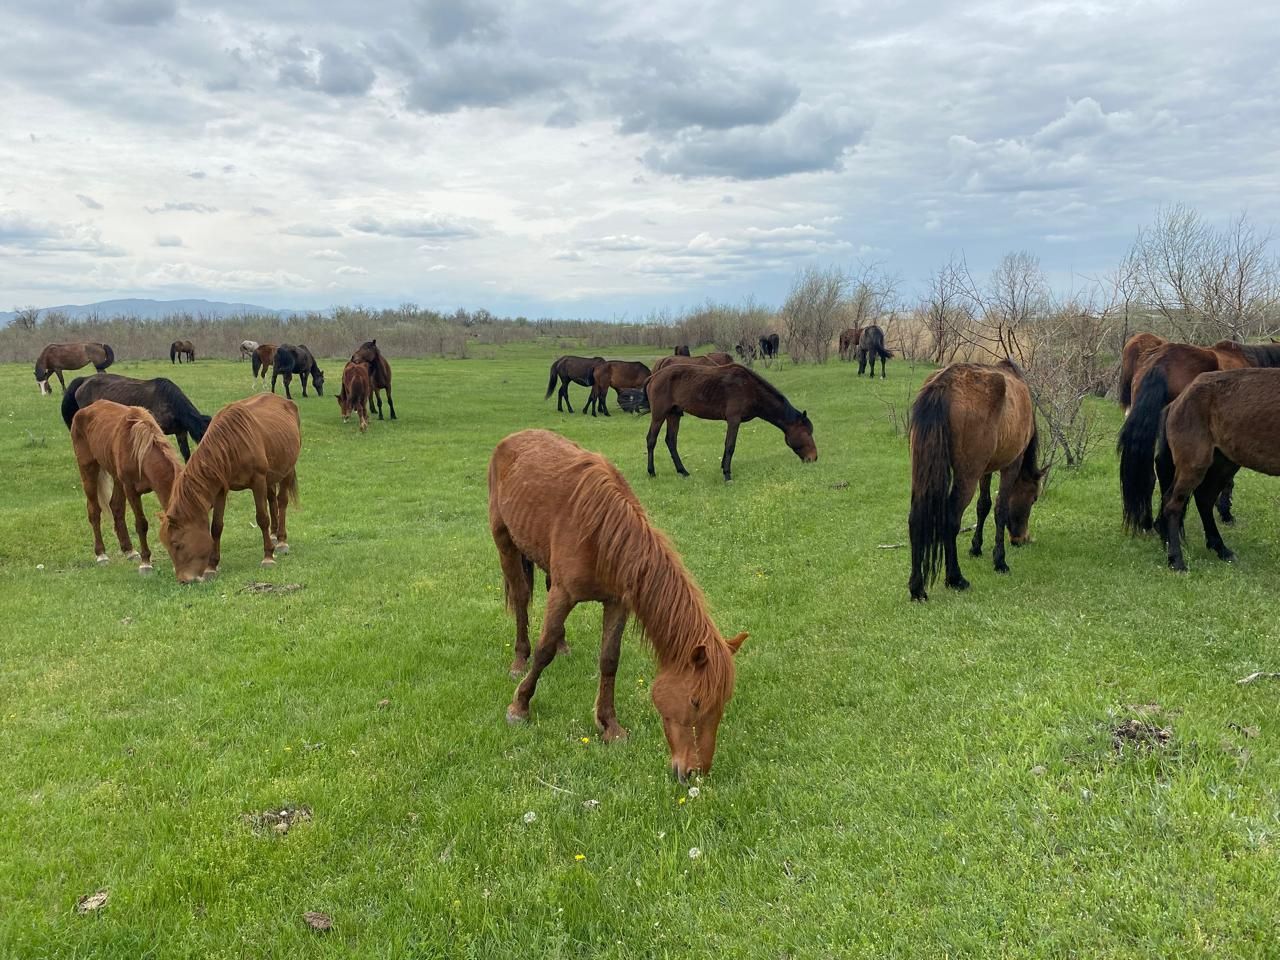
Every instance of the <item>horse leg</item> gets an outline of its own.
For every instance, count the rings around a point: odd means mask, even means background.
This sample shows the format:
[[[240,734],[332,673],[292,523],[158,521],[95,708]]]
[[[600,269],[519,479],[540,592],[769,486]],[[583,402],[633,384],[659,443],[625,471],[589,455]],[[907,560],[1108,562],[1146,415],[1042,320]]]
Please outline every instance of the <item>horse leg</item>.
[[[384,420],[381,395],[378,389],[372,390],[372,398],[370,404],[370,411],[372,414],[375,403],[379,420]]]
[[[220,564],[220,547],[221,537],[224,527],[224,517],[227,493],[226,491],[221,491],[215,496],[212,506],[212,516],[210,530],[213,546],[205,573],[206,578],[217,575]]]
[[[114,487],[110,502],[114,528],[121,551],[128,559],[134,559],[136,555],[129,535],[125,513],[125,503],[126,499],[123,482],[117,481]]]
[[[666,426],[665,441],[678,474],[684,476],[689,476],[689,472],[685,468],[678,454],[677,441],[681,416],[680,412],[673,412],[666,417]]]
[[[992,474],[988,473],[981,478],[979,498],[977,504],[977,514],[974,534],[970,549],[970,556],[980,557],[982,553],[984,534],[984,526],[991,509],[992,501],[990,490]]]
[[[509,672],[513,679],[521,678],[527,669],[530,650],[528,635],[528,608],[532,593],[532,566],[515,545],[505,524],[493,528],[493,538],[497,547],[503,575],[507,603],[516,620],[516,632],[514,656]]]
[[[1213,508],[1215,501],[1221,503],[1221,494],[1225,494],[1233,480],[1237,465],[1216,453],[1214,465],[1196,490],[1195,497],[1206,536],[1206,547],[1217,554],[1223,561],[1230,562],[1235,559],[1234,553],[1225,545],[1213,516]]]
[[[308,397],[307,390],[309,374],[304,372],[299,375],[300,377],[302,388],[302,397]]]
[[[970,584],[963,576],[959,566],[956,545],[964,510],[973,496],[978,480],[963,477],[957,472],[948,503],[948,527],[944,545],[944,554],[946,570],[945,586],[958,590],[967,589]]]
[[[1220,494],[1217,501],[1217,506],[1219,514],[1223,523],[1229,525],[1233,524],[1236,521],[1232,511],[1232,505],[1234,486],[1234,474],[1227,482]]]
[[[655,407],[651,414],[651,423],[646,437],[647,455],[647,471],[649,476],[656,476],[654,461],[654,452],[658,435],[664,419],[658,415]]]
[[[740,421],[732,419],[728,421],[721,466],[725,482],[731,482],[731,463],[736,444],[736,439],[740,425]]]
[[[59,381],[62,389],[62,393],[65,394],[66,390],[66,385],[62,370],[56,367],[54,371]]]
[[[271,392],[274,394],[276,391],[277,374],[273,368],[271,376]],[[287,389],[287,379],[286,381],[286,391]]]
[[[604,602],[602,641],[599,664],[600,670],[600,679],[595,711],[597,726],[605,742],[627,738],[628,732],[619,725],[616,717],[614,701],[616,674],[619,663],[621,639],[627,618],[627,610],[624,604],[616,600]]]
[[[125,491],[135,518],[135,530],[138,537],[140,549],[139,557],[140,561],[139,572],[144,575],[151,573],[153,569],[151,562],[151,553],[147,539],[147,534],[149,527],[141,496],[134,486]]]
[[[560,396],[562,397],[568,413],[572,414],[574,412],[572,406],[569,395],[568,389],[570,381],[566,378],[562,378],[560,390]]]
[[[274,546],[274,551],[283,555],[289,551],[280,549],[279,527],[280,523],[278,504],[278,497],[281,488],[281,484],[272,484],[268,480],[267,487],[267,502],[269,517],[269,527],[271,535],[271,540]]]
[[[860,378],[863,374],[866,366],[866,357],[865,352],[859,351],[858,356],[858,375]]]
[[[389,384],[385,389],[386,392],[387,402],[389,409],[389,416],[392,421],[396,420],[397,418],[392,397],[392,393]]]
[[[98,563],[105,563],[109,562],[101,532],[101,507],[98,497],[98,482],[101,466],[94,462],[80,466],[82,485],[85,493],[87,514],[94,537],[94,550],[95,558]]]
[[[530,701],[536,690],[536,686],[541,673],[553,660],[559,647],[564,641],[564,623],[575,602],[557,582],[549,593],[541,635],[533,654],[532,667],[517,687],[512,701],[507,710],[508,722],[521,722],[528,718]]]
[[[185,462],[189,461],[190,457],[190,451],[188,435],[185,430],[179,430],[176,435],[176,439],[181,453]]]
[[[275,566],[274,545],[271,534],[271,509],[269,505],[269,499],[270,493],[265,475],[259,474],[253,480],[252,489],[255,501],[256,513],[256,521],[262,535],[264,554],[261,566],[266,567]]]
[[[996,534],[996,544],[993,554],[994,569],[1001,574],[1010,572],[1005,559],[1005,534],[1008,523],[1008,512],[1009,498],[1021,467],[1020,463],[1016,462],[1001,471],[1000,487],[995,506]]]
[[[276,490],[276,502],[278,522],[278,528],[276,532],[277,541],[275,547],[275,552],[281,554],[288,554],[290,549],[288,541],[287,526],[288,489],[296,485],[296,471],[291,471],[290,475],[284,478]]]
[[[290,387],[293,377],[292,373],[286,373],[283,378],[284,382],[286,399],[292,400]],[[274,376],[273,378],[273,393],[274,391]]]
[[[583,408],[582,412],[585,416],[589,411],[594,418],[597,404],[596,386],[593,384],[589,390],[588,399]]]
[[[605,386],[602,390],[599,400],[599,410],[602,415],[607,417],[611,416],[607,407],[608,391],[609,387]]]

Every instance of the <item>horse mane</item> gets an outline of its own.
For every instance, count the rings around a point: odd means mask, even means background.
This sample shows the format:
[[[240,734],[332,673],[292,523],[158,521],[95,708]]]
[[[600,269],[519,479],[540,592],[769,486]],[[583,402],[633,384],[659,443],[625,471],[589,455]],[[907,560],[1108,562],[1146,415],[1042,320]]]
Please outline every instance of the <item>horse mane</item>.
[[[216,494],[225,487],[226,478],[231,475],[240,461],[241,451],[252,448],[258,444],[255,418],[233,404],[224,408],[213,417],[199,445],[175,481],[167,511],[176,516],[183,512],[193,515],[206,514]]]
[[[739,369],[755,380],[763,392],[780,403],[783,410],[783,422],[789,424],[805,418],[802,413],[794,407],[784,394],[771,382],[747,366],[738,365]]]
[[[584,462],[583,470],[569,499],[581,528],[595,534],[598,567],[606,582],[619,591],[622,601],[637,617],[660,662],[692,665],[695,648],[705,645],[707,661],[699,673],[699,689],[724,701],[732,694],[734,670],[731,650],[716,628],[707,610],[705,598],[665,535],[650,523],[644,510],[614,466],[594,457]]]
[[[1280,345],[1273,343],[1266,344],[1239,344],[1239,348],[1254,367],[1280,367]]]
[[[144,411],[142,416],[131,411],[129,418],[129,445],[130,455],[140,473],[144,473],[144,466],[147,458],[153,448],[158,448],[162,455],[173,469],[175,478],[182,473],[184,465],[153,417],[144,408],[136,408]]]

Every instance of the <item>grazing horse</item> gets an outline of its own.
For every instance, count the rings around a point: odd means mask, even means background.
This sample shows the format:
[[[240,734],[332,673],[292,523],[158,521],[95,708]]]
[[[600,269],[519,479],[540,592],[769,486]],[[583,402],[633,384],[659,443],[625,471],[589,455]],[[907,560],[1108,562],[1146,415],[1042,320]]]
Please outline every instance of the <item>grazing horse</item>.
[[[310,377],[317,396],[323,396],[324,375],[308,348],[304,345],[281,344],[276,348],[271,381],[271,391],[274,395],[278,376],[283,378],[287,399],[291,399],[290,384],[295,373],[299,375],[302,387],[302,396],[307,397],[308,378]]]
[[[596,365],[592,372],[592,390],[588,401],[583,410],[584,415],[589,410],[594,418],[597,409],[605,416],[610,416],[607,406],[608,391],[611,387],[618,392],[620,404],[623,389],[642,387],[650,375],[650,368],[641,362],[629,361],[606,361]]]
[[[109,562],[101,532],[101,514],[104,509],[110,510],[121,551],[130,559],[140,559],[139,573],[146,575],[152,572],[151,553],[147,539],[148,523],[141,499],[142,493],[155,492],[163,508],[170,500],[172,488],[183,466],[158,424],[148,411],[138,406],[126,406],[107,399],[75,412],[70,425],[72,443],[86,499],[88,518],[93,533],[95,556],[99,564]],[[134,551],[125,525],[124,504],[127,499],[132,510],[141,551]]]
[[[747,635],[724,639],[709,616],[703,596],[666,537],[652,525],[625,479],[609,461],[550,431],[526,430],[507,437],[496,446],[488,470],[490,528],[502,567],[506,601],[516,620],[515,656],[510,670],[515,677],[525,673],[529,658],[528,613],[535,565],[544,571],[553,571],[541,633],[529,668],[507,709],[508,722],[526,721],[540,675],[564,646],[566,617],[579,602],[600,601],[604,607],[599,686],[594,718],[605,742],[627,737],[615,714],[614,691],[624,625],[631,613],[638,619],[659,663],[650,692],[669,744],[671,769],[680,780],[711,769],[720,721],[734,686],[734,657]]]
[[[176,340],[171,343],[170,352],[171,364],[176,362],[180,364],[184,355],[187,359],[187,362],[195,362],[195,354],[194,347],[191,341],[187,340]]]
[[[241,341],[239,348],[239,360],[250,359],[258,348],[260,344],[256,341],[246,339]]]
[[[257,379],[261,378],[263,387],[265,388],[267,375],[273,365],[277,346],[273,344],[262,343],[256,347],[252,356],[252,373],[255,380],[255,390]]]
[[[1280,409],[1275,401],[1280,395],[1280,369],[1238,369],[1200,374],[1167,408],[1156,462],[1161,488],[1161,504],[1156,526],[1166,545],[1169,567],[1179,571],[1187,570],[1182,551],[1183,525],[1188,499],[1194,495],[1206,536],[1206,546],[1225,561],[1233,561],[1236,555],[1225,545],[1212,515],[1215,500],[1241,466],[1273,476],[1280,475]]]
[[[557,411],[562,412],[567,405],[569,414],[573,412],[569,398],[568,387],[570,382],[589,387],[593,386],[593,372],[597,364],[605,362],[603,357],[588,358],[571,355],[566,355],[558,358],[551,364],[549,381],[544,400],[549,398],[556,389],[557,379],[561,382],[557,396]]]
[[[391,421],[397,419],[393,401],[391,388],[392,376],[390,364],[377,346],[376,339],[372,339],[361,344],[352,355],[351,361],[365,364],[369,373],[371,385],[370,410],[376,405],[379,420],[384,420],[383,407],[380,391],[385,392]]]
[[[165,378],[142,380],[111,374],[100,374],[89,377],[78,377],[72,381],[62,399],[62,416],[69,429],[77,411],[103,399],[122,404],[145,408],[154,418],[163,432],[175,436],[184,460],[189,460],[191,455],[188,436],[197,443],[202,439],[210,421],[210,417],[202,415],[176,384]]]
[[[719,352],[712,352],[705,355],[693,356],[666,356],[658,359],[651,370],[654,374],[660,370],[676,364],[684,364],[689,363],[706,366],[719,366],[733,364],[733,358],[727,354]]]
[[[52,393],[49,382],[52,376],[56,375],[65,394],[67,386],[62,371],[79,369],[91,363],[99,374],[114,362],[115,356],[111,347],[105,343],[90,342],[50,343],[41,352],[35,363],[34,373],[41,395]]]
[[[964,511],[981,481],[976,527],[970,553],[981,556],[984,524],[992,505],[990,487],[992,472],[1000,471],[1000,487],[995,506],[996,524],[995,571],[1006,573],[1004,534],[1007,526],[1014,546],[1029,542],[1028,525],[1031,508],[1038,498],[1043,471],[1037,466],[1038,434],[1030,393],[1018,367],[1006,360],[994,365],[955,363],[934,373],[926,380],[912,406],[910,440],[912,479],[909,533],[911,548],[910,596],[914,600],[927,600],[926,587],[934,581],[941,561],[945,560],[946,586],[962,590],[969,586],[959,567],[955,546]]]
[[[1120,453],[1120,476],[1125,529],[1134,533],[1153,529],[1151,506],[1155,485],[1154,459],[1162,411],[1200,374],[1219,370],[1280,366],[1280,346],[1270,344],[1242,345],[1227,340],[1208,348],[1170,341],[1150,350],[1138,365],[1133,381],[1132,403],[1119,435],[1117,446]],[[1223,490],[1217,506],[1224,522],[1232,523],[1231,504],[1232,486]]]
[[[879,326],[873,324],[862,328],[857,343],[858,367],[858,376],[864,373],[868,358],[870,359],[870,376],[874,378],[876,359],[880,360],[882,380],[886,377],[885,361],[893,356],[893,352],[886,349],[883,331]]]
[[[253,490],[257,524],[262,534],[264,555],[261,566],[274,566],[276,554],[288,554],[286,511],[289,502],[297,502],[296,462],[301,448],[300,417],[295,403],[272,394],[261,394],[228,404],[214,415],[204,439],[176,483],[161,518],[160,539],[172,558],[177,578],[181,583],[199,582],[218,572],[225,506],[228,491]]]
[[[347,363],[343,371],[341,392],[337,397],[343,422],[347,422],[353,410],[358,414],[359,428],[362,433],[366,431],[369,419],[368,410],[368,403],[372,390],[371,379],[366,365],[352,360]]]
[[[780,350],[780,336],[776,333],[760,336],[759,341],[760,354],[767,367],[769,362],[778,357]]]
[[[688,344],[679,344],[674,349],[674,355],[687,357],[690,356],[690,348]]]
[[[815,462],[818,456],[811,423],[806,412],[796,410],[780,391],[757,373],[737,364],[709,366],[682,362],[668,367],[652,375],[645,387],[650,406],[651,422],[647,437],[647,468],[650,476],[655,476],[654,451],[659,431],[666,421],[665,440],[678,475],[689,476],[678,454],[677,439],[682,415],[687,413],[699,418],[728,421],[721,467],[726,482],[731,480],[731,464],[740,423],[761,418],[782,430],[787,444],[803,462]]]
[[[843,330],[839,335],[838,354],[841,360],[848,361],[853,360],[863,328],[859,327],[854,327]]]
[[[737,343],[734,348],[738,358],[748,366],[752,365],[757,355],[757,346],[748,339],[744,338]]]
[[[1132,335],[1125,343],[1122,350],[1118,400],[1126,417],[1132,404],[1133,384],[1138,368],[1148,355],[1159,346],[1169,342],[1166,338],[1153,333],[1143,332]]]

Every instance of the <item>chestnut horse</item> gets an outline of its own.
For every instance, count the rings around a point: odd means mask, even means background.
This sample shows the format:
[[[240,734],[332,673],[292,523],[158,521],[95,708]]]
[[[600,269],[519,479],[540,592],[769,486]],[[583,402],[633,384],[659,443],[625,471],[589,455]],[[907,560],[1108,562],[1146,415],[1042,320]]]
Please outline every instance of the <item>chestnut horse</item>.
[[[161,518],[160,538],[172,558],[177,578],[182,583],[198,582],[218,572],[224,513],[228,491],[251,489],[255,498],[257,524],[263,536],[263,567],[275,565],[275,553],[287,554],[286,510],[289,502],[297,502],[296,463],[301,444],[300,418],[296,404],[274,394],[259,394],[224,406],[213,418],[203,440],[179,478]]]
[[[372,391],[371,380],[366,365],[352,360],[347,363],[343,371],[341,392],[337,396],[343,422],[347,422],[353,410],[358,414],[360,432],[365,432],[369,424],[368,401]]]
[[[1129,337],[1122,349],[1118,399],[1126,418],[1132,403],[1134,378],[1141,363],[1154,349],[1169,342],[1166,338],[1150,332],[1140,332]]]
[[[1213,517],[1214,500],[1242,466],[1273,476],[1280,475],[1280,409],[1275,402],[1280,395],[1280,369],[1240,369],[1201,374],[1168,406],[1156,461],[1162,495],[1157,527],[1166,545],[1169,567],[1183,572],[1186,568],[1182,552],[1183,524],[1188,500],[1193,494],[1206,534],[1206,546],[1227,562],[1236,557],[1223,541]]]
[[[52,392],[48,381],[56,374],[65,394],[67,386],[62,371],[79,369],[92,363],[97,372],[102,372],[114,362],[115,357],[112,348],[105,343],[89,342],[49,343],[41,352],[35,364],[34,372],[40,394],[46,395]]]
[[[529,659],[528,616],[535,567],[552,572],[545,615],[530,669],[518,686],[507,710],[508,722],[526,721],[541,673],[564,646],[566,617],[579,602],[600,601],[604,606],[599,688],[594,719],[606,742],[627,737],[615,714],[614,691],[622,635],[629,613],[637,617],[659,661],[650,696],[663,721],[673,771],[682,781],[694,771],[709,772],[714,758],[718,727],[734,686],[734,656],[747,634],[724,640],[711,619],[702,594],[665,536],[653,526],[623,476],[609,461],[550,431],[527,430],[507,436],[494,450],[488,473],[490,527],[502,567],[506,601],[516,620],[515,656],[510,670],[515,677],[525,672]]]
[[[239,348],[239,360],[250,359],[258,348],[259,342],[245,339],[241,341]]]
[[[397,419],[392,396],[391,384],[392,380],[391,366],[377,345],[375,338],[364,342],[352,355],[351,361],[365,364],[370,377],[371,389],[369,406],[371,411],[376,406],[379,421],[384,420],[383,407],[380,391],[385,393],[391,421]]]
[[[605,416],[610,416],[607,406],[608,391],[611,387],[618,392],[621,402],[622,389],[642,387],[650,375],[650,368],[643,363],[632,361],[606,361],[596,365],[592,372],[592,390],[588,401],[583,410],[584,415],[589,410],[594,417],[597,409]]]
[[[645,387],[650,406],[651,422],[647,437],[648,474],[654,477],[654,448],[664,420],[666,424],[665,440],[678,475],[689,476],[676,449],[681,416],[686,413],[702,419],[724,420],[728,423],[721,466],[725,482],[731,481],[731,464],[740,423],[761,418],[782,430],[787,444],[803,462],[815,462],[818,456],[811,423],[806,412],[797,410],[779,390],[757,373],[737,364],[709,366],[686,362],[669,366],[653,374]]]
[[[870,376],[874,378],[876,359],[880,360],[882,380],[886,377],[885,361],[893,356],[893,352],[886,349],[884,335],[882,329],[877,325],[872,324],[862,328],[856,346],[858,361],[858,376],[863,375],[868,359],[870,360]]]
[[[780,350],[780,339],[778,333],[771,333],[760,337],[759,342],[760,354],[767,367],[770,361],[778,357]]]
[[[588,358],[565,354],[551,363],[549,381],[544,400],[550,398],[559,379],[560,384],[557,396],[557,410],[562,413],[567,405],[569,414],[573,412],[569,398],[568,387],[570,382],[589,387],[593,386],[593,372],[597,364],[605,362],[603,357]]]
[[[147,539],[148,523],[141,499],[142,493],[155,492],[163,508],[170,500],[173,486],[184,467],[152,415],[141,407],[123,405],[110,400],[100,400],[74,414],[71,424],[71,438],[86,500],[88,517],[94,539],[94,551],[98,564],[109,562],[101,532],[101,514],[104,509],[110,510],[120,548],[128,559],[140,559],[139,572],[144,575],[153,572],[150,548]],[[127,499],[132,510],[141,551],[134,551],[125,525],[124,504]]]
[[[201,440],[210,421],[210,417],[202,415],[176,384],[165,378],[142,380],[106,373],[74,378],[63,397],[60,411],[69,430],[76,411],[86,407],[101,399],[111,400],[121,404],[143,407],[153,416],[163,432],[175,436],[184,460],[189,460],[191,454],[188,437],[197,442]]]
[[[262,381],[262,387],[265,388],[268,374],[273,365],[277,346],[273,344],[264,343],[258,345],[255,349],[252,356],[252,373],[255,381],[260,377]]]
[[[861,326],[844,329],[839,335],[838,354],[842,361],[852,361],[855,350],[858,345],[862,330]]]
[[[691,363],[706,366],[722,366],[734,363],[733,358],[728,354],[720,352],[712,352],[704,355],[692,356],[679,355],[662,357],[657,360],[651,371],[655,373],[674,364]]]
[[[1162,411],[1200,374],[1217,370],[1280,366],[1280,346],[1270,344],[1244,345],[1228,341],[1221,341],[1209,348],[1171,341],[1151,349],[1138,365],[1133,382],[1131,407],[1120,432],[1117,444],[1120,454],[1120,472],[1124,525],[1131,532],[1152,530],[1151,504],[1155,486],[1154,459]],[[1232,523],[1231,506],[1232,487],[1223,489],[1218,505],[1223,522]]]
[[[992,506],[990,487],[992,472],[1000,471],[1000,487],[995,506],[996,524],[995,571],[1007,574],[1004,538],[1006,526],[1014,546],[1027,542],[1030,511],[1038,497],[1043,471],[1037,467],[1038,435],[1031,395],[1018,367],[1006,360],[994,365],[963,363],[951,364],[927,378],[912,406],[910,438],[912,481],[909,532],[912,558],[909,590],[912,600],[927,600],[926,587],[935,580],[940,563],[945,560],[946,586],[962,590],[969,586],[959,567],[955,545],[964,511],[981,482],[976,527],[970,551],[972,556],[981,556],[985,521]]]
[[[187,340],[176,340],[171,344],[170,351],[171,364],[176,362],[180,364],[184,355],[188,362],[194,362],[195,358],[194,353],[194,347],[191,341]]]

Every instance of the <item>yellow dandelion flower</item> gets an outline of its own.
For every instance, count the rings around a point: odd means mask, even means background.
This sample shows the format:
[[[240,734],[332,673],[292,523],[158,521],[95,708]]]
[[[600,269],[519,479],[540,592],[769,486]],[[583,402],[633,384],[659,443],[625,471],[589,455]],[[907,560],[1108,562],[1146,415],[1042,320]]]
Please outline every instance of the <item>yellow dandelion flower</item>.
[[[585,854],[580,853],[576,854],[574,859],[579,862],[585,861],[586,857]]]
[[[591,742],[589,737],[584,736],[579,739],[582,744],[587,744]]]
[[[686,802],[686,797],[683,796],[678,799],[678,805],[684,805]]]

